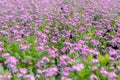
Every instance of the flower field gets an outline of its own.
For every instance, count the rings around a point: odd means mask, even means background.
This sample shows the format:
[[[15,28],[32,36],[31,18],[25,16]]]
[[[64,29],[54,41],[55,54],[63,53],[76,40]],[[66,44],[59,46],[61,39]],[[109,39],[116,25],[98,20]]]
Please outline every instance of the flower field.
[[[0,80],[120,80],[120,0],[0,0]]]

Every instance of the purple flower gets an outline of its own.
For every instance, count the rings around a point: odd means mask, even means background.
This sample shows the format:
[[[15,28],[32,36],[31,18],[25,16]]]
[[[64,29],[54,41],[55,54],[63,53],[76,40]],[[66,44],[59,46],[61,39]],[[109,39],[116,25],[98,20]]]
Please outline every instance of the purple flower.
[[[0,75],[0,79],[3,79],[3,75]]]
[[[109,48],[109,54],[112,55],[117,55],[119,53],[117,51],[111,48]]]
[[[71,67],[74,68],[72,69],[79,71],[80,71],[84,68],[84,64],[77,64]]]
[[[92,61],[90,62],[94,63],[98,63],[100,61],[97,59],[92,59]]]
[[[49,76],[56,75],[58,71],[59,70],[55,67],[51,67],[53,68],[46,69],[45,72],[46,76]]]
[[[11,55],[8,53],[4,53],[0,56],[3,58],[7,58]]]
[[[37,73],[42,74],[46,71],[45,70],[37,69]]]
[[[35,80],[34,76],[30,75],[26,75],[26,80]]]
[[[62,79],[63,80],[72,80],[74,79],[68,78],[63,76]]]
[[[98,46],[100,44],[98,40],[91,40],[91,44],[92,42],[94,46]]]
[[[116,74],[113,72],[108,72],[107,74],[110,79],[114,79],[118,77],[117,74]]]
[[[42,60],[45,64],[46,61],[47,63],[50,62],[49,58],[47,57],[43,57]]]
[[[0,42],[0,46],[3,46],[3,42]]]
[[[9,64],[16,65],[19,61],[19,60],[12,56],[8,57],[8,58],[5,62],[5,64]]]
[[[20,49],[23,50],[25,50],[29,48],[31,46],[29,45],[22,45],[24,44],[20,45]]]
[[[18,70],[16,66],[12,64],[7,64],[7,66],[12,72],[13,73],[18,72]]]
[[[69,57],[67,55],[63,55],[59,57],[61,61],[67,60]]]
[[[94,71],[98,69],[97,66],[92,66],[91,70],[92,69]]]
[[[108,73],[103,66],[100,71],[101,74],[106,74],[107,76]]]
[[[0,47],[0,51],[4,51],[4,48]]]
[[[19,71],[20,73],[25,74],[26,74],[28,70],[25,68],[20,68]]]
[[[3,80],[6,80],[12,78],[12,74],[9,72],[5,73],[3,76]]]
[[[71,70],[73,70],[69,67],[65,67],[63,71],[64,76],[68,76],[69,75]]]
[[[93,74],[90,76],[90,80],[98,80],[97,76],[94,74]]]
[[[64,53],[65,53],[67,49],[67,47],[64,47],[60,50]]]

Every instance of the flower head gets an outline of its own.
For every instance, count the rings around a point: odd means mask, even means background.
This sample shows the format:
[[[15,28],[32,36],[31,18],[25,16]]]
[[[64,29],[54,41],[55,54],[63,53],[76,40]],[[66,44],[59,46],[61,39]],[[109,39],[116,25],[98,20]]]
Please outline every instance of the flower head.
[[[79,71],[80,71],[84,68],[84,64],[77,64],[71,67],[74,68],[72,69]]]

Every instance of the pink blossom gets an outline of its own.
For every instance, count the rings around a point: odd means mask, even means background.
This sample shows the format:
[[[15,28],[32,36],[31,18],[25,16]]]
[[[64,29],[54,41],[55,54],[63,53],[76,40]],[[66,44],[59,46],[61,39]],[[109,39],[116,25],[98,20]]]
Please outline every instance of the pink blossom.
[[[98,69],[97,66],[92,66],[92,68],[91,68],[93,71]]]
[[[34,76],[30,75],[26,75],[26,80],[35,80]]]
[[[8,72],[3,75],[3,79],[6,80],[10,78],[12,78],[12,74],[9,72]]]
[[[46,61],[48,63],[50,61],[48,57],[43,57],[42,60],[45,64]]]
[[[20,49],[23,50],[25,50],[29,48],[31,46],[29,45],[20,45]]]
[[[118,54],[117,51],[111,48],[109,48],[109,54],[112,55],[117,55]]]
[[[90,80],[98,80],[97,76],[94,74],[93,74],[90,76]]]
[[[65,53],[67,49],[67,47],[64,47],[60,50]]]
[[[4,51],[4,48],[0,47],[0,51]]]
[[[107,74],[108,73],[103,66],[100,71],[101,74]]]
[[[68,76],[70,74],[71,68],[69,67],[65,67],[63,71],[64,76]]]
[[[36,75],[35,78],[40,78],[40,75]]]
[[[3,42],[0,42],[0,46],[3,46]]]
[[[27,63],[31,65],[32,63],[32,61],[30,61]]]
[[[18,77],[20,80],[23,76],[23,74],[22,73],[18,73]]]
[[[60,60],[63,61],[68,59],[68,56],[66,55],[62,55],[61,57],[60,55]]]
[[[0,79],[3,79],[3,75],[0,75]]]
[[[120,72],[120,66],[117,66],[117,70],[119,70]]]
[[[98,46],[100,44],[98,40],[91,40],[91,44],[92,42],[94,46]]]
[[[18,70],[16,66],[12,64],[7,64],[7,66],[13,73],[18,72]]]
[[[9,57],[8,58],[5,62],[5,64],[10,64],[15,65],[19,62],[18,59],[14,58],[16,57],[11,56]]]
[[[97,59],[92,59],[92,63],[98,63],[100,61]]]
[[[74,68],[72,69],[79,71],[80,71],[84,68],[84,64],[77,64],[71,67]]]
[[[10,54],[8,53],[4,53],[0,56],[3,58],[6,58],[10,56]]]
[[[110,79],[112,78],[113,79],[118,77],[117,74],[116,74],[113,72],[108,72],[107,74]]]
[[[46,71],[44,70],[37,69],[37,73],[42,74]]]
[[[63,80],[72,80],[74,79],[68,78],[63,76],[62,79]]]
[[[55,67],[51,67],[53,68],[46,69],[45,74],[46,72],[46,76],[49,76],[56,75],[58,71],[59,70]]]
[[[23,64],[24,63],[28,62],[26,60],[22,60]]]
[[[25,74],[26,74],[28,70],[25,68],[21,68],[19,69],[20,73]]]

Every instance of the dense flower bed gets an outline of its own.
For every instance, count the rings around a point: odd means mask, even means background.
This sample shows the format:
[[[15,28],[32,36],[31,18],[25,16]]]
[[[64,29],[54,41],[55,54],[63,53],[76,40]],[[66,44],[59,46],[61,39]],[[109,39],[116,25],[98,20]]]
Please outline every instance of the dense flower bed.
[[[0,80],[120,80],[120,0],[0,0]]]

